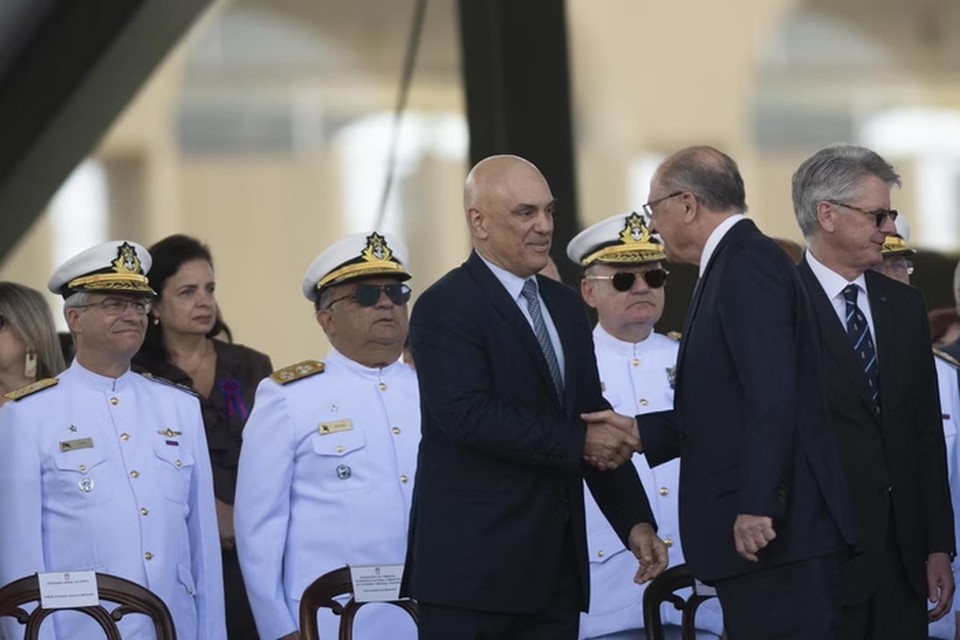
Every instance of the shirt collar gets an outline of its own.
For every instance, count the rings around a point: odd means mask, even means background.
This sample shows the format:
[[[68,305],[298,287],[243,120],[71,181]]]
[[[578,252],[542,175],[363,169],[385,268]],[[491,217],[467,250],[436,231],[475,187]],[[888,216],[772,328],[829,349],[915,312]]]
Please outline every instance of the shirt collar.
[[[645,340],[636,343],[626,342],[615,337],[608,332],[598,323],[594,330],[594,339],[596,347],[606,350],[617,355],[628,357],[634,357],[644,351],[652,342],[651,338],[655,335],[653,331]]]
[[[843,289],[851,283],[842,276],[823,264],[808,250],[806,252],[806,258],[811,270],[821,285],[828,298],[832,300],[842,295]],[[852,283],[857,285],[861,293],[867,293],[865,276],[861,273]]]
[[[332,347],[327,357],[327,363],[341,367],[360,377],[373,380],[378,380],[382,377],[390,374],[399,366],[406,366],[400,359],[382,368],[372,368],[361,364],[347,357]]]
[[[488,260],[478,252],[476,253],[501,283],[510,295],[512,299],[519,300],[524,284],[527,279],[522,278],[494,264]],[[530,276],[534,278],[536,284],[536,276]],[[539,285],[537,289],[539,293]]]
[[[745,214],[739,213],[730,216],[724,220],[712,231],[705,244],[701,257],[699,267],[699,276],[702,277],[705,271],[710,259],[724,236],[736,223],[746,218]]]
[[[98,374],[83,367],[75,357],[69,369],[63,373],[69,377],[75,377],[80,383],[89,388],[102,391],[118,391],[129,382],[134,373],[128,368],[126,372],[116,379]]]

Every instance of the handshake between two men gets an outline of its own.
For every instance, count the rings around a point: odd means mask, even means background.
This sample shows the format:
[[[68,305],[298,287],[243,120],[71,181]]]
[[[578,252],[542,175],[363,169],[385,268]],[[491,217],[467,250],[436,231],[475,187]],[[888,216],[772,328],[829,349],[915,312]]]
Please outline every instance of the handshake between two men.
[[[636,418],[622,415],[610,410],[581,414],[581,418],[587,423],[587,431],[584,449],[584,461],[601,470],[612,470],[629,461],[634,452],[643,453],[643,447]],[[768,545],[777,536],[771,517],[748,514],[738,514],[734,526],[734,540],[737,553],[742,557],[753,562],[758,562],[757,553]],[[641,570],[649,564],[639,555],[642,562]],[[657,543],[664,544],[656,537]]]

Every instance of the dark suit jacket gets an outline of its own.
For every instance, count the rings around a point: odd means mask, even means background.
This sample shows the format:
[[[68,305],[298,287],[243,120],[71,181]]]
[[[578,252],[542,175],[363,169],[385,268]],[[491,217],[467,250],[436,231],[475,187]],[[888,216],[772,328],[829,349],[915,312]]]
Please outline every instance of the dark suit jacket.
[[[539,276],[540,293],[557,328],[565,360],[564,397],[558,398],[534,332],[513,299],[475,252],[463,266],[453,270],[421,295],[412,313],[411,335],[421,394],[422,434],[412,506],[405,590],[423,603],[485,611],[527,613],[547,607],[562,562],[577,562],[583,587],[583,608],[589,600],[582,480],[586,479],[601,508],[625,543],[630,529],[638,522],[655,522],[634,466],[627,464],[612,472],[599,472],[581,463],[586,429],[578,414],[610,407],[602,397],[589,322],[580,296],[567,286]],[[577,557],[562,556],[562,543],[566,530],[573,529]]]
[[[872,592],[879,574],[875,554],[886,546],[891,504],[901,553],[908,578],[919,597],[927,596],[925,561],[931,552],[954,553],[953,515],[947,478],[945,450],[935,365],[930,354],[930,330],[922,298],[918,290],[871,271],[865,273],[877,347],[881,412],[878,417],[870,408],[870,397],[865,375],[836,312],[805,258],[798,268],[810,294],[821,337],[823,370],[833,430],[841,453],[854,504],[865,553],[847,562],[842,571],[841,596],[848,604],[866,599]]]
[[[680,522],[686,560],[700,579],[711,580],[730,577],[774,565],[836,552],[854,539],[854,525],[836,447],[830,437],[818,374],[817,342],[806,297],[796,272],[785,253],[747,219],[734,224],[717,247],[697,287],[688,314],[678,357],[674,410],[638,416],[644,452],[652,466],[680,455]],[[772,516],[777,538],[758,554],[759,564],[737,556],[732,528],[737,514]]]

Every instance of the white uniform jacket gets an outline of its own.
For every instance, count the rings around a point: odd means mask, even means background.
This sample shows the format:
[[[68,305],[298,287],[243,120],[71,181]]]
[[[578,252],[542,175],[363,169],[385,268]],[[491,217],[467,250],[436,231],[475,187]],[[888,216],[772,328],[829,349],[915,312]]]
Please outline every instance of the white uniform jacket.
[[[165,601],[173,617],[179,639],[190,640],[226,639],[220,547],[208,450],[198,401],[191,393],[129,371],[116,379],[96,375],[76,362],[59,376],[59,384],[0,407],[0,512],[5,520],[0,528],[0,584],[34,573],[89,570],[116,575],[143,585]],[[48,639],[54,627],[59,640],[103,637],[94,621],[76,612],[60,612],[42,626]],[[155,631],[144,616],[130,616],[120,623],[123,638],[155,638]],[[8,618],[4,622],[7,637],[22,637],[21,625]]]
[[[244,429],[235,505],[235,524],[239,558],[260,637],[272,640],[299,629],[298,612],[303,590],[319,576],[345,565],[399,564],[404,563],[408,520],[420,434],[419,392],[414,369],[399,361],[382,369],[366,368],[333,350],[326,361],[324,372],[282,384],[268,377],[258,387],[253,410]],[[393,605],[365,605],[357,617],[354,638],[416,638],[415,626],[406,614]],[[335,639],[339,618],[321,608],[319,635]]]
[[[673,383],[679,342],[654,332],[644,342],[626,343],[613,337],[598,324],[594,331],[595,352],[605,397],[616,412],[630,416],[673,408]],[[626,549],[603,515],[589,491],[585,491],[585,501],[591,592],[589,613],[581,615],[580,638],[590,638],[624,630],[643,628],[642,600],[645,587],[632,582],[639,564],[631,552]],[[678,514],[679,460],[674,460],[651,469],[643,455],[635,454],[632,459],[645,489],[658,525],[658,534],[669,547],[670,567],[685,562],[680,542]],[[723,625],[718,600],[714,598],[703,603],[698,610],[696,628],[720,635]],[[664,604],[660,611],[665,624],[680,624],[680,614],[672,605]]]
[[[958,442],[960,427],[960,392],[958,388],[957,368],[946,360],[935,357],[946,450],[949,482],[955,519],[955,534],[957,538],[957,548],[960,549],[960,469],[957,468],[960,454]],[[929,626],[930,638],[954,640],[956,633],[956,615],[960,610],[960,596],[954,596],[954,611]],[[953,563],[955,582],[960,582],[960,559],[955,559]]]

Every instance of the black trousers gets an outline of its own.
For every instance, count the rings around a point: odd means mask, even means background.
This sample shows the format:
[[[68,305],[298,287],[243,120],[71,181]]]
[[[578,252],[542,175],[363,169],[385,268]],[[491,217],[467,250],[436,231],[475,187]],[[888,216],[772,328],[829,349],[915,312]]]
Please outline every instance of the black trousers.
[[[227,637],[231,640],[255,640],[259,639],[253,615],[248,600],[236,550],[222,549],[222,561],[225,597],[225,603],[227,630]]]
[[[581,582],[576,563],[576,552],[572,532],[568,526],[559,562],[560,570],[554,591],[546,608],[539,612],[527,614],[490,612],[419,603],[419,640],[577,640],[582,596]]]
[[[725,630],[729,640],[848,640],[847,636],[839,634],[840,608],[837,598],[840,564],[845,553],[803,560],[756,571],[752,573],[716,581],[715,586],[723,608]]]

